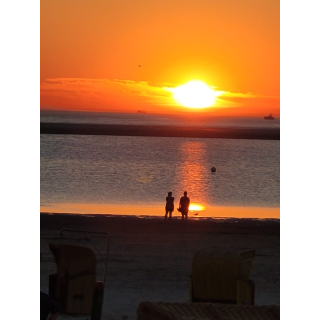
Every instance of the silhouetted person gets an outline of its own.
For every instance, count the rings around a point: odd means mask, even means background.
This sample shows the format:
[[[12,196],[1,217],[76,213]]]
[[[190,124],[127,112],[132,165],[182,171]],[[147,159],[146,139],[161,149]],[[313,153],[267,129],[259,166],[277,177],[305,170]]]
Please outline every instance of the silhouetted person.
[[[174,197],[172,197],[172,192],[168,192],[168,196],[166,198],[166,204],[165,208],[166,214],[165,213],[165,218],[166,220],[169,212],[169,219],[171,219],[172,215],[173,210],[174,212]]]
[[[190,201],[189,197],[187,197],[187,191],[185,191],[184,194],[184,196],[180,198],[179,206],[179,210],[177,211],[180,211],[182,215],[182,220],[184,220],[184,217],[187,221],[188,217],[188,213],[189,209]]]

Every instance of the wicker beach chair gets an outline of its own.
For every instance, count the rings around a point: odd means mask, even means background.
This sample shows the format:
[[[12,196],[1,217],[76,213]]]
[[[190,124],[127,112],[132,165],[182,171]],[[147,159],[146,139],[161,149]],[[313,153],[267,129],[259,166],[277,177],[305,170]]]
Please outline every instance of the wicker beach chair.
[[[210,248],[196,252],[192,261],[192,274],[190,278],[190,293],[192,302],[207,302],[237,304],[254,304],[254,281],[249,279],[253,260],[255,253],[254,249],[222,249]]]
[[[73,314],[90,314],[92,306],[94,290],[96,282],[96,257],[93,251],[87,247],[65,244],[49,243],[49,247],[54,257],[57,266],[57,270],[55,274],[49,276],[49,295],[56,299],[60,306],[62,313]]]
[[[232,304],[200,303],[172,303],[144,301],[139,304],[137,311],[137,320],[200,320],[198,319],[206,320],[280,320],[280,306],[273,305],[269,306],[236,305]]]

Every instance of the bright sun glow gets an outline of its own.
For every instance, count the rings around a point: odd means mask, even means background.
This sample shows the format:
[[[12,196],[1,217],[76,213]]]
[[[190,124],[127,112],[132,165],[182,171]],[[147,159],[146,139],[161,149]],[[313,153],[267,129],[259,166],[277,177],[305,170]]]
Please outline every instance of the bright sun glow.
[[[173,94],[174,99],[180,104],[186,107],[193,108],[204,108],[209,107],[215,104],[217,96],[221,94],[220,92],[216,92],[205,83],[199,80],[193,80],[186,83],[175,88],[171,88],[170,90]]]
[[[189,209],[189,211],[201,211],[205,210],[205,206],[198,204],[190,204]]]

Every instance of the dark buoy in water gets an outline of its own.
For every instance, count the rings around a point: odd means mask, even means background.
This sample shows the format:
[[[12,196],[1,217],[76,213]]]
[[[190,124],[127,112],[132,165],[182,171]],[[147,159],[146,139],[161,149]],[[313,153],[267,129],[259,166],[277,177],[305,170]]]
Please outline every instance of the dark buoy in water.
[[[211,170],[211,172],[216,172],[216,168],[214,167],[212,167]]]

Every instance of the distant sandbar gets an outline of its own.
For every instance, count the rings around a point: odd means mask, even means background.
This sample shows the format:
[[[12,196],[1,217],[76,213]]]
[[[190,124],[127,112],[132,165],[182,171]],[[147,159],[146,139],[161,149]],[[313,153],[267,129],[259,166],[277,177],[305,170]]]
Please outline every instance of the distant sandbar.
[[[129,136],[171,137],[209,138],[242,139],[276,140],[280,140],[280,129],[268,129],[246,128],[208,128],[185,126],[187,127],[179,126],[174,127],[163,125],[154,126],[142,125],[120,125],[100,124],[46,123],[40,123],[40,134],[66,134],[89,135],[106,135]]]

